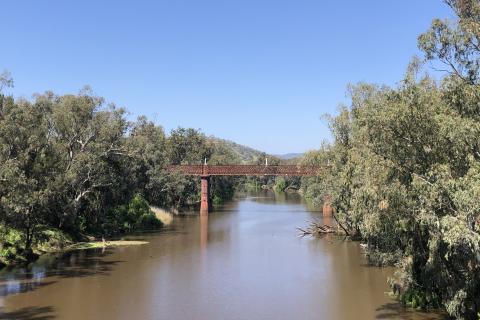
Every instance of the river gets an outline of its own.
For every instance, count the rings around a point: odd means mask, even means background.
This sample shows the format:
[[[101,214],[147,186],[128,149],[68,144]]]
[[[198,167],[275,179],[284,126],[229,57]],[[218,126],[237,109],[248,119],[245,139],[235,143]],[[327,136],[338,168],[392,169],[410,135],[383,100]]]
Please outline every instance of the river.
[[[389,290],[385,280],[394,273],[392,269],[368,267],[358,244],[333,237],[317,239],[299,237],[296,227],[305,226],[308,220],[322,219],[321,212],[309,208],[297,194],[275,195],[267,191],[253,195],[241,196],[202,218],[197,215],[176,216],[172,225],[164,231],[128,237],[148,241],[146,245],[80,251],[66,254],[44,256],[29,267],[0,272],[0,319],[103,319],[209,319],[416,319],[439,319],[436,315],[405,310],[384,293]]]

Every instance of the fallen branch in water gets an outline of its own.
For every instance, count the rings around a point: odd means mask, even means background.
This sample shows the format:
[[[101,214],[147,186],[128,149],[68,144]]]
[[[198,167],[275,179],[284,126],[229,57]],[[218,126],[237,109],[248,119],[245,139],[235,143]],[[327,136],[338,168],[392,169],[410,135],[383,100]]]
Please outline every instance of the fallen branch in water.
[[[337,223],[343,230],[345,232],[346,236],[350,236],[350,234],[346,228],[341,224],[335,215],[336,214],[332,214],[333,217]]]
[[[315,222],[311,221],[313,222],[309,222],[309,226],[305,229],[298,227],[297,228],[301,233],[302,238],[303,237],[308,235],[311,236],[318,236],[324,234],[332,233],[336,233],[338,229],[334,227],[329,225],[322,225],[319,223]]]

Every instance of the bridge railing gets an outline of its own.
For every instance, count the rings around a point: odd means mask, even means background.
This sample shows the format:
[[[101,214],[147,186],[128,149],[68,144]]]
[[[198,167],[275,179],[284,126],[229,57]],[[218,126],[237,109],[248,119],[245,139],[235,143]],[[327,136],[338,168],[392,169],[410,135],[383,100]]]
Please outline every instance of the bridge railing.
[[[324,167],[305,166],[293,165],[172,165],[167,169],[170,171],[178,171],[184,174],[198,176],[214,176],[218,175],[225,176],[263,176],[267,175],[277,176],[281,175],[288,176],[316,176]]]

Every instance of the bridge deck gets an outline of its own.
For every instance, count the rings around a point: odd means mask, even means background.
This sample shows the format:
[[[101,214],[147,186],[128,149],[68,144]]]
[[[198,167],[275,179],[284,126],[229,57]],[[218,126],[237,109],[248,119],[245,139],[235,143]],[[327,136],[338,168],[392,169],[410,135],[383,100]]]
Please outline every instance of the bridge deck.
[[[277,165],[279,166],[271,165],[173,165],[169,167],[169,171],[178,171],[187,175],[202,176],[266,176],[277,176],[281,175],[288,176],[315,176],[324,168],[322,167],[287,165]]]

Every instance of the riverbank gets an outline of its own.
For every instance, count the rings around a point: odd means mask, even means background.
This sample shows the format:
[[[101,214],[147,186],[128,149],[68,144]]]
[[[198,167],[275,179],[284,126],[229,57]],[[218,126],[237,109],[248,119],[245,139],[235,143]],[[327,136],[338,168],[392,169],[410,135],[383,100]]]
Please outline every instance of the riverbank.
[[[36,260],[41,256],[45,254],[59,253],[76,250],[122,246],[139,245],[149,243],[144,241],[130,240],[124,240],[130,233],[114,235],[106,238],[93,235],[79,235],[73,236],[59,229],[49,228],[40,229],[37,233],[36,239],[33,242],[30,250],[25,249],[25,243],[24,234],[19,230],[0,226],[0,269],[20,265],[24,265],[32,262]],[[170,225],[173,220],[173,213],[167,210],[156,207],[149,208],[160,224],[151,224],[163,227]],[[146,228],[133,230],[135,232],[142,232],[155,230],[159,230],[158,226],[157,228]]]
[[[419,312],[406,308],[384,293],[390,291],[386,279],[394,274],[394,269],[368,266],[363,252],[357,242],[338,240],[333,236],[323,240],[299,237],[296,228],[311,220],[325,223],[320,208],[312,208],[300,195],[261,191],[237,196],[233,200],[215,208],[207,217],[199,217],[197,211],[186,212],[175,217],[167,232],[147,233],[127,238],[148,242],[147,244],[92,250],[78,250],[63,254],[46,255],[25,268],[16,268],[0,273],[0,286],[4,284],[3,311],[7,316],[34,307],[52,312],[38,315],[58,319],[157,319],[159,314],[166,319],[230,319],[233,315],[239,319],[359,319],[408,319],[413,320],[440,319],[435,314]]]
[[[44,237],[44,241],[33,243],[31,250],[26,250],[22,242],[22,237],[20,231],[11,229],[7,231],[9,241],[0,243],[0,269],[7,267],[12,267],[20,265],[25,265],[35,261],[41,256],[47,254],[58,253],[79,250],[110,247],[121,246],[140,245],[149,243],[144,241],[130,240],[126,240],[122,238],[115,237],[107,239],[99,239],[92,236],[85,236],[85,240],[78,241],[74,241],[71,236],[59,230],[50,229],[42,231],[41,235]]]

